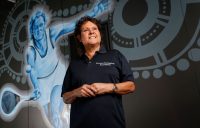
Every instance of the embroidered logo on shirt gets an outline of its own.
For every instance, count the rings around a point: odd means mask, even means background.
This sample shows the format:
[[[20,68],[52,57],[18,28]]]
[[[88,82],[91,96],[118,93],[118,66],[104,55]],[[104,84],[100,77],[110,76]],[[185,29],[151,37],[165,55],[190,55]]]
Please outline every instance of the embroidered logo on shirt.
[[[112,62],[96,62],[97,65],[104,66],[110,66],[116,64]]]

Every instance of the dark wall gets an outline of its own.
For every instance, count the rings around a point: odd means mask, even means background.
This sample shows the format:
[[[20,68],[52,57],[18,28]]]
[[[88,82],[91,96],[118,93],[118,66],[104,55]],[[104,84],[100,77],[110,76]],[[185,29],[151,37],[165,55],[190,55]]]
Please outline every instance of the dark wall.
[[[136,92],[123,96],[123,101],[127,124],[127,128],[196,128],[200,127],[200,54],[200,24],[199,20],[200,14],[200,0],[189,1],[181,0],[156,0],[152,1],[140,0],[116,0],[114,11],[107,16],[98,19],[105,19],[109,27],[111,43],[112,48],[117,49],[125,55],[129,62],[135,78],[136,88]],[[49,0],[43,1],[33,0],[29,1],[25,0],[20,0],[16,3],[11,3],[4,0],[0,2],[0,90],[8,83],[13,83],[19,90],[30,90],[30,86],[27,77],[24,73],[24,49],[27,45],[27,20],[34,6],[40,4],[48,7],[52,14],[51,22],[53,22],[74,16],[76,14],[85,10],[91,6],[91,0],[84,1],[80,0],[69,1],[63,0]],[[18,128],[43,128],[47,127],[43,120],[41,112],[39,108],[35,106],[30,105],[21,109],[21,111],[17,114],[16,118],[11,121],[6,121],[0,118],[0,127],[11,128],[15,127]],[[60,39],[60,49],[66,60],[69,58],[70,50],[70,46],[67,37]]]

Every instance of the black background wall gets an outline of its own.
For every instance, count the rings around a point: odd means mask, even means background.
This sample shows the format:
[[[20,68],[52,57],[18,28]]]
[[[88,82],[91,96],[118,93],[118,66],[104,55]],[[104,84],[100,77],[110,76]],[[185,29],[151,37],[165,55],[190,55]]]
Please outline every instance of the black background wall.
[[[154,0],[150,1],[140,0],[116,0],[113,12],[104,17],[109,27],[111,43],[112,48],[120,50],[128,59],[134,75],[136,84],[136,92],[123,96],[123,101],[127,124],[127,128],[200,128],[200,49],[200,24],[199,20],[200,14],[200,0]],[[45,1],[33,0],[20,0],[16,3],[12,3],[5,0],[1,0],[0,5],[0,69],[0,90],[7,83],[13,83],[19,90],[29,90],[30,87],[24,74],[23,69],[24,62],[23,57],[23,50],[27,43],[26,23],[29,14],[35,5],[40,4],[48,6],[52,14],[52,22],[73,16],[78,13],[85,10],[91,6],[92,0],[88,0],[84,1],[80,0],[69,1],[61,0],[49,0]],[[0,117],[0,127],[5,128],[43,128],[47,127],[42,119],[40,109],[31,105],[21,109],[14,120],[10,121],[5,121]],[[70,49],[67,36],[60,41],[60,48],[66,59],[69,59]]]

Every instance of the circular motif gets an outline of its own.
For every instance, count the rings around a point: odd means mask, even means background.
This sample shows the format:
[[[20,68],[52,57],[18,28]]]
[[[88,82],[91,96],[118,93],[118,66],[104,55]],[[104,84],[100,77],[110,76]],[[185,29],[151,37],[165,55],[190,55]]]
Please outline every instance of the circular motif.
[[[165,73],[168,75],[174,75],[177,69],[170,67],[172,66],[166,67],[172,63],[172,62],[177,61],[190,49],[194,46],[194,44],[199,42],[199,38],[198,36],[200,27],[199,18],[194,18],[186,11],[187,6],[189,6],[189,2],[184,1],[162,0],[154,0],[148,1],[144,0],[140,1],[123,0],[118,2],[114,11],[110,16],[109,19],[111,27],[111,33],[113,48],[120,50],[126,57],[129,61],[132,71],[142,73],[142,78],[151,78],[147,75],[147,71],[153,70],[152,74],[148,73],[155,78],[159,78],[163,76],[162,74]],[[187,26],[185,26],[184,22],[187,18],[187,22],[192,23],[191,27],[194,28],[191,32],[192,34],[186,33],[189,34],[185,37],[186,30]],[[184,64],[182,66],[177,67],[178,70],[183,71],[187,70],[190,65],[189,60],[188,63],[183,63],[180,60],[179,64]],[[141,3],[140,8],[136,11],[133,4],[137,5],[137,4]],[[134,73],[135,78],[139,76],[138,74]],[[191,8],[190,12],[194,10],[198,8]],[[184,40],[177,37],[182,37],[187,38]],[[129,13],[134,11],[138,13]],[[165,70],[160,70],[161,68],[165,68]],[[137,14],[141,16],[135,16]],[[129,20],[132,18],[133,21]],[[191,19],[196,19],[191,21]],[[198,41],[196,38],[198,37]]]
[[[153,72],[153,76],[156,78],[161,78],[163,74],[161,70],[159,69],[155,69]]]
[[[180,59],[177,63],[177,68],[182,71],[184,71],[188,69],[189,67],[189,61],[185,59]]]
[[[139,72],[133,72],[133,75],[135,79],[139,78]]]
[[[72,6],[70,10],[70,14],[73,15],[76,13],[77,9],[75,6]]]
[[[143,71],[142,74],[143,78],[146,79],[150,77],[150,72],[148,71]]]
[[[171,76],[175,74],[175,68],[171,65],[169,65],[165,67],[165,71],[166,75]]]

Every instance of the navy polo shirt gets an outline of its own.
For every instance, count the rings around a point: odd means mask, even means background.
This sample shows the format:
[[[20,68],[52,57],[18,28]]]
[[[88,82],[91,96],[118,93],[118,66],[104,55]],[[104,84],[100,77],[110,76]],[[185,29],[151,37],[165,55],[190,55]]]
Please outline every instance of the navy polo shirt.
[[[127,61],[123,55],[117,50],[106,51],[104,47],[101,47],[100,50],[94,56],[90,61],[86,55],[82,55],[79,59],[73,60],[70,63],[66,74],[64,80],[61,95],[66,92],[78,88],[84,84],[101,83],[118,83],[128,81],[134,81],[132,71],[131,71]],[[125,128],[125,123],[124,112],[122,104],[122,96],[118,94],[110,93],[111,94],[96,95],[98,96],[87,98],[77,98],[71,105],[70,124],[70,128]]]

